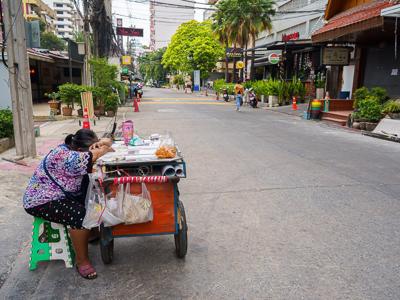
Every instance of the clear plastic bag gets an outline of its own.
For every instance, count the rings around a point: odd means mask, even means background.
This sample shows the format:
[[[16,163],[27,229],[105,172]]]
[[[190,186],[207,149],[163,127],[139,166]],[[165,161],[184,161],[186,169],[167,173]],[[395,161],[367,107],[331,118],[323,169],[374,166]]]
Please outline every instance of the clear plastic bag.
[[[127,184],[123,201],[122,205],[124,216],[124,220],[125,224],[134,224],[145,223],[153,220],[153,208],[150,194],[145,184],[142,182],[142,193],[139,195],[132,195],[130,192],[130,184]]]
[[[123,185],[121,185],[118,190],[117,194],[115,198],[112,198],[108,196],[106,196],[105,200],[104,209],[103,213],[101,217],[103,223],[105,227],[109,227],[124,223],[124,216],[122,208],[122,203],[124,196],[124,192]]]
[[[103,195],[98,185],[90,175],[88,179],[90,179],[86,197],[86,212],[85,217],[83,221],[82,226],[88,229],[92,228],[97,227],[101,224],[101,216],[103,209]]]

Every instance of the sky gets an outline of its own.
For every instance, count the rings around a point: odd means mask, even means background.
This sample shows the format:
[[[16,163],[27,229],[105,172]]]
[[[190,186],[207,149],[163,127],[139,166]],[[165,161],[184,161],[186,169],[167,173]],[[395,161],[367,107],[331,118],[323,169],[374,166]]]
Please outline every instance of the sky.
[[[134,2],[127,0],[112,0],[113,21],[116,25],[116,18],[123,18],[123,27],[129,27],[144,28],[144,38],[137,38],[137,41],[144,45],[149,45],[150,39],[150,25],[149,18],[150,20],[149,1],[147,0],[136,0]],[[202,22],[203,16],[203,10],[197,9],[195,15],[195,19]],[[207,0],[196,0],[196,2],[203,3],[207,2]],[[124,38],[124,45],[126,48],[126,38]],[[161,2],[163,0],[158,0]],[[137,3],[142,2],[144,3]]]

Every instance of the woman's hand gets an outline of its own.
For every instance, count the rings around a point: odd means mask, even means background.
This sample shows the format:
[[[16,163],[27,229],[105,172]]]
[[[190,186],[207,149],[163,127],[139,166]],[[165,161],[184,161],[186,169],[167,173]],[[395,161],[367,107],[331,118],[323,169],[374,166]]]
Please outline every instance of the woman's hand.
[[[112,147],[105,145],[101,145],[103,146],[96,147],[89,150],[92,154],[93,156],[92,161],[95,162],[101,157],[107,153],[109,152],[113,152],[115,151]]]
[[[97,142],[92,145],[89,149],[90,151],[94,149],[98,149],[104,146],[106,146],[111,147],[112,145],[112,140],[108,138],[103,138],[101,139]]]

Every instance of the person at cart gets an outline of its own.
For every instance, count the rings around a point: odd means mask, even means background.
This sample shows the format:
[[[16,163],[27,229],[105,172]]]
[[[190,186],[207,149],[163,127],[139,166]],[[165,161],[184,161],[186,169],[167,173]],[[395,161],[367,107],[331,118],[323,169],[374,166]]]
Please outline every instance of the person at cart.
[[[35,171],[30,181],[23,197],[23,206],[27,213],[35,217],[39,217],[51,222],[58,223],[68,226],[71,238],[76,255],[76,267],[79,274],[86,279],[94,279],[98,275],[89,260],[88,253],[88,243],[90,232],[82,226],[86,211],[85,206],[85,199],[89,181],[88,175],[92,170],[93,163],[102,156],[114,149],[111,148],[112,142],[110,139],[99,139],[94,132],[88,129],[80,129],[74,134],[70,134],[65,138],[65,142],[54,149],[43,159]]]

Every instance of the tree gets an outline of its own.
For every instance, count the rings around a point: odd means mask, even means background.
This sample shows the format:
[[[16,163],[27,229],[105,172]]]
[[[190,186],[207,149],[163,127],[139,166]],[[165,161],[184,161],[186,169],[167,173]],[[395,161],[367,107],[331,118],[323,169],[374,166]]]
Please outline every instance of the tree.
[[[164,81],[167,73],[167,69],[165,69],[161,63],[163,55],[166,51],[166,48],[162,48],[155,51],[147,53],[143,56],[139,57],[139,70],[142,76],[144,77],[145,81],[151,81],[155,82]]]
[[[229,42],[233,43],[235,47],[239,45],[247,50],[247,46],[251,40],[251,47],[254,48],[257,35],[261,32],[267,30],[271,30],[272,26],[272,17],[275,13],[275,0],[249,0],[245,1],[239,0],[220,0],[217,5],[217,10],[212,17],[215,24],[223,24]],[[252,71],[254,64],[254,59],[252,59]],[[251,76],[253,79],[253,74]]]
[[[163,56],[162,63],[164,67],[184,73],[191,73],[195,70],[200,70],[203,79],[208,77],[208,73],[214,68],[217,62],[224,54],[224,50],[223,48],[213,34],[211,29],[211,25],[210,21],[200,22],[193,20],[188,22],[181,24],[176,32],[172,37],[171,42]]]
[[[50,32],[42,32],[41,35],[41,48],[52,50],[56,50],[60,51],[65,50],[66,46],[65,47],[65,42],[61,39],[57,37],[54,33]]]

